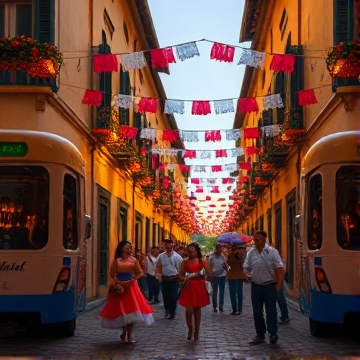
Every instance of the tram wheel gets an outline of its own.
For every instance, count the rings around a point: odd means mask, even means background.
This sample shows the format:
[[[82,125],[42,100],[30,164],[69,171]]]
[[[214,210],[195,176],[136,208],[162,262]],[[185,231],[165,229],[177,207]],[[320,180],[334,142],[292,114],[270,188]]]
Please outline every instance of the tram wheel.
[[[312,336],[319,337],[323,337],[328,335],[328,330],[327,326],[328,324],[323,322],[317,321],[309,317],[309,322],[310,332]]]
[[[73,319],[65,322],[54,324],[53,325],[54,331],[57,336],[64,337],[70,337],[74,335],[76,326],[76,318]]]

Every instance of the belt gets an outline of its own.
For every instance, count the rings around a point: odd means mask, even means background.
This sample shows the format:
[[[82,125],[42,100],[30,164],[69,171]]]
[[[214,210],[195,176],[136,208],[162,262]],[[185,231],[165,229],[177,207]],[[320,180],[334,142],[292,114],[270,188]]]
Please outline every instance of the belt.
[[[275,285],[278,283],[271,281],[269,282],[267,282],[259,284],[253,282],[251,283],[257,286],[262,286]]]
[[[178,277],[178,275],[170,276],[162,275],[162,279],[165,280],[171,280],[179,278]]]

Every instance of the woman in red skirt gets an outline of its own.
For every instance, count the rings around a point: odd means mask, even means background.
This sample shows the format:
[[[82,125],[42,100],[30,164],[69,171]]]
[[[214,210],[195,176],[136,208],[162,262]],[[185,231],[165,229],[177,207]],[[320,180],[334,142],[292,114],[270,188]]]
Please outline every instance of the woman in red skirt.
[[[109,271],[111,278],[118,281],[125,289],[123,293],[119,295],[115,294],[110,291],[108,292],[107,301],[104,308],[99,315],[102,327],[113,329],[123,328],[123,332],[119,337],[126,342],[133,343],[135,342],[132,335],[132,330],[135,322],[139,321],[143,321],[148,325],[154,322],[153,315],[153,310],[141,292],[136,280],[143,276],[143,272],[137,259],[131,256],[131,243],[127,241],[121,241],[118,246],[115,252],[115,258],[111,266]]]
[[[190,340],[198,341],[201,318],[201,308],[210,304],[209,297],[205,283],[205,277],[209,269],[207,261],[203,259],[199,245],[195,243],[190,243],[187,247],[189,258],[183,261],[180,273],[180,279],[185,282],[178,303],[186,308],[186,321],[188,328],[188,334],[187,339]]]

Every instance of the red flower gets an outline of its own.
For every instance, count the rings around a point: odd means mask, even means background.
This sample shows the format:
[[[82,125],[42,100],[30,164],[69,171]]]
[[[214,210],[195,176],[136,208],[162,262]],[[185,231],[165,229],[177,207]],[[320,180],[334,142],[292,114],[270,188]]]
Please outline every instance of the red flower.
[[[39,56],[39,52],[37,48],[35,47],[32,48],[32,53],[33,57],[38,57]]]

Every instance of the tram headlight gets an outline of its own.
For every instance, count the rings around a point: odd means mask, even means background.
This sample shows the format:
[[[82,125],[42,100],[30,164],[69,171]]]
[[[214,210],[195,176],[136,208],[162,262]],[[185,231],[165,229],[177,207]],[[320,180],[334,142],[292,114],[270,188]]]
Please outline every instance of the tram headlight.
[[[56,282],[53,289],[53,293],[58,292],[64,291],[68,288],[69,280],[70,282],[71,269],[68,267],[63,267],[60,272],[59,274]]]
[[[332,293],[332,290],[329,282],[326,275],[325,271],[320,267],[315,267],[315,276],[317,284],[321,292],[330,293]]]

